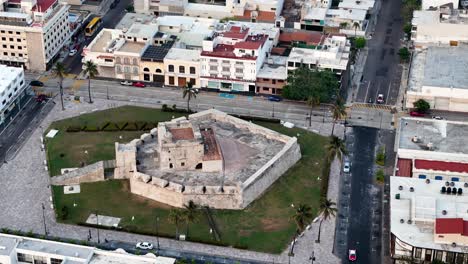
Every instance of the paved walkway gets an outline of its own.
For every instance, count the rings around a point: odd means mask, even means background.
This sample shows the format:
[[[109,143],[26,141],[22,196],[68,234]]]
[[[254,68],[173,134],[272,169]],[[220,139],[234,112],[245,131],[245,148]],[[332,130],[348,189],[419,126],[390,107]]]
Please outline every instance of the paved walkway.
[[[135,105],[150,106],[132,102],[109,101],[96,99],[94,104],[82,103],[76,103],[70,100],[65,101],[66,110],[62,112],[57,98],[57,103],[52,111],[42,122],[39,129],[36,129],[15,158],[0,168],[0,209],[4,216],[0,220],[0,227],[26,231],[32,231],[36,233],[44,233],[42,214],[42,204],[46,206],[45,215],[47,229],[50,235],[75,239],[86,240],[89,229],[84,227],[60,224],[56,223],[52,207],[48,173],[45,170],[44,161],[46,157],[44,152],[40,148],[40,136],[44,128],[47,128],[52,121],[70,117],[98,110],[130,104]],[[332,255],[335,219],[323,222],[321,244],[314,244],[317,234],[318,223],[312,224],[312,228],[306,232],[298,241],[295,248],[295,254],[290,263],[310,263],[311,250],[315,251],[316,263],[339,263],[338,259]],[[271,263],[288,263],[288,249],[280,255],[275,255],[189,242],[177,241],[161,237],[160,242],[162,248],[168,248],[185,251],[199,252],[203,254],[218,255],[241,259],[265,261]],[[149,237],[127,233],[111,231],[101,231],[101,239],[118,240],[132,243],[144,240],[156,243],[155,237]],[[332,174],[330,182],[329,198],[336,201],[337,193],[337,186],[340,168],[339,162],[334,162],[332,168]],[[313,123],[312,128],[320,128],[320,133],[329,135],[332,124]],[[343,134],[343,126],[336,125],[335,130],[336,134]],[[93,241],[97,241],[96,230],[91,230]]]

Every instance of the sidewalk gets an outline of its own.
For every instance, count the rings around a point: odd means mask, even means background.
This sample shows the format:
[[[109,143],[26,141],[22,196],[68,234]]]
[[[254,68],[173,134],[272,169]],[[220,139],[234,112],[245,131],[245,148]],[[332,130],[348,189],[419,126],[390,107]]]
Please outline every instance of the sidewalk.
[[[54,213],[51,202],[49,182],[49,175],[44,169],[45,153],[40,150],[40,139],[41,131],[50,125],[54,120],[66,118],[82,114],[128,104],[141,106],[154,107],[153,105],[130,102],[111,101],[96,99],[94,104],[78,103],[69,100],[65,101],[66,110],[62,112],[57,98],[55,107],[40,125],[41,129],[36,129],[15,158],[1,168],[0,173],[0,179],[2,183],[0,187],[0,210],[9,217],[0,218],[0,226],[11,229],[43,233],[43,227],[41,203],[46,206],[46,226],[50,235],[75,239],[86,240],[90,228],[56,223]],[[316,259],[316,263],[339,263],[339,259],[332,255],[335,222],[334,218],[322,223],[321,244],[316,244],[318,223],[312,224],[312,228],[301,237],[296,245],[295,254],[291,263],[310,263],[309,258],[313,249]],[[197,252],[202,254],[227,256],[234,259],[255,260],[271,263],[288,263],[288,250],[279,255],[275,255],[232,248],[215,246],[197,243],[180,241],[164,238],[159,238],[161,247],[176,250]],[[128,233],[100,230],[100,239],[117,240],[132,243],[143,240],[156,243],[156,238]],[[330,177],[329,198],[336,202],[338,190],[337,186],[340,168],[339,163],[335,161],[332,166],[332,172]],[[332,125],[324,123],[320,134],[329,135]],[[334,133],[342,135],[342,126],[337,124]],[[96,229],[91,229],[93,241],[97,243]],[[312,127],[319,127],[318,123],[314,122]]]

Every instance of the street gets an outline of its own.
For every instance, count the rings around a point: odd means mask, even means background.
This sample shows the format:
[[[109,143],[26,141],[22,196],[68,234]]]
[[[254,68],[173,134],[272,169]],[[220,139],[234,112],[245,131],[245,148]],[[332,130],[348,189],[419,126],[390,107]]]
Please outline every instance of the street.
[[[368,103],[369,102],[375,103],[379,94],[382,94],[386,105],[393,105],[396,103],[400,86],[401,73],[402,69],[399,63],[399,58],[398,51],[400,47],[401,38],[403,37],[402,26],[402,19],[400,14],[401,6],[401,1],[382,1],[382,5],[373,37],[368,42],[368,55],[363,72],[363,76],[359,85],[359,90],[357,91],[356,102]]]

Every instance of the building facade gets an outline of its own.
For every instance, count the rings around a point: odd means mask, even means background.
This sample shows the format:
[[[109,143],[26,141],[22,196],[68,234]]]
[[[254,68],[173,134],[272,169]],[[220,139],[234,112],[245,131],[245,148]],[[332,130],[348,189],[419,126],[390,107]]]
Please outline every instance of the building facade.
[[[16,106],[20,108],[20,104],[21,100],[25,95],[27,86],[25,82],[24,76],[24,72],[22,68],[14,67],[9,67],[4,65],[0,65],[0,124],[4,123],[9,114]]]
[[[172,48],[167,54],[164,59],[164,68],[166,72],[165,79],[165,86],[174,86],[183,87],[190,83],[196,88],[200,88],[200,56],[201,50],[192,50],[176,48]]]
[[[50,68],[64,46],[68,44],[70,40],[71,34],[68,18],[68,12],[69,6],[65,4],[61,4],[58,0],[36,1],[9,1],[4,3],[0,9],[0,63],[5,65],[20,66],[33,70],[45,70]]]

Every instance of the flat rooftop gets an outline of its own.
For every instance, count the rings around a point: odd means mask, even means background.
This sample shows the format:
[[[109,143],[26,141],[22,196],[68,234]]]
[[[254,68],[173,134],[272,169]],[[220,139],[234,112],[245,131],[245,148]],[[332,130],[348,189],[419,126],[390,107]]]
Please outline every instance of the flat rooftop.
[[[392,176],[390,179],[390,188],[391,232],[401,240],[416,247],[445,250],[445,247],[450,246],[450,251],[460,252],[465,248],[458,245],[454,247],[451,245],[434,243],[434,231],[436,219],[442,219],[461,218],[468,221],[468,188],[464,187],[464,182],[454,182],[452,188],[462,189],[462,195],[447,194],[441,193],[441,189],[445,182],[436,180],[429,183],[424,179]],[[399,199],[396,198],[398,193]],[[410,224],[407,220],[411,220]]]
[[[339,4],[338,6],[341,10],[341,8],[346,9],[359,9],[368,10],[373,8],[375,4],[375,1],[373,0],[358,0],[360,1],[352,0],[342,0]]]
[[[156,21],[155,20],[155,16],[153,15],[144,14],[136,13],[126,13],[122,19],[119,22],[115,28],[116,29],[121,29],[119,30],[128,29],[135,23],[146,24],[151,24]]]
[[[111,29],[103,29],[88,46],[89,47],[91,52],[100,52],[107,53],[106,49],[110,44],[111,41],[117,38],[120,31],[116,31]]]
[[[399,137],[398,141],[400,149],[408,149],[412,150],[429,151],[426,144],[431,143],[433,150],[431,151],[449,153],[468,154],[468,144],[464,144],[468,137],[468,123],[443,120],[436,120],[420,118],[401,118],[400,121]],[[418,142],[416,143],[411,140],[416,136],[418,137]]]
[[[157,27],[153,25],[137,23],[133,24],[132,24],[130,28],[125,32],[125,35],[128,36],[140,38],[144,38],[151,39],[158,31]]]
[[[130,264],[128,263],[135,264],[175,264],[175,259],[163,257],[155,257],[157,258],[152,257],[140,256],[131,255],[123,253],[108,252],[100,250],[96,250],[95,253],[96,253],[90,261],[89,264]]]
[[[11,252],[15,247],[17,242],[17,240],[16,238],[0,235],[0,256],[10,256]]]
[[[27,250],[38,252],[42,252],[50,254],[55,254],[68,257],[75,258],[87,259],[93,255],[93,248],[89,247],[75,245],[43,240],[23,238],[18,244],[16,248],[18,250],[22,249]]]
[[[144,48],[145,48],[146,44],[144,43],[128,41],[126,41],[118,50],[119,52],[138,53],[142,53]]]
[[[275,79],[284,80],[287,78],[287,68],[285,64],[284,65],[276,64],[270,64],[267,63],[263,64],[257,75],[257,78]]]
[[[23,72],[22,68],[15,67],[11,67],[4,65],[0,65],[0,94],[4,92],[7,88],[13,81],[16,78]]]
[[[468,76],[467,72],[468,66],[468,47],[461,46],[459,47],[430,47],[426,50],[416,52],[412,62],[409,85],[410,90],[420,92],[423,86],[430,87],[468,89]]]
[[[169,128],[169,130],[172,135],[172,137],[173,141],[186,140],[191,140],[195,139],[193,129],[190,127],[186,127],[188,128]]]
[[[184,61],[198,62],[200,59],[200,55],[201,51],[199,50],[193,50],[178,48],[171,48],[165,57],[165,59],[171,60]]]
[[[141,57],[142,62],[143,61],[154,61],[163,62],[164,59],[167,55],[174,43],[175,42],[171,40],[161,45],[149,45],[144,52]]]

